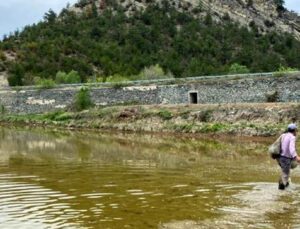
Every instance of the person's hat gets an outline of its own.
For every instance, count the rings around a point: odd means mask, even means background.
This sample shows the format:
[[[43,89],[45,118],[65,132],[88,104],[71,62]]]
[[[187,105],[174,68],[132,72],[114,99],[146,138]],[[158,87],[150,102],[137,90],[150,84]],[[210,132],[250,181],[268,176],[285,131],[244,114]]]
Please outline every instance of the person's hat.
[[[288,125],[288,129],[290,130],[294,130],[297,129],[297,125],[293,123],[292,123]]]

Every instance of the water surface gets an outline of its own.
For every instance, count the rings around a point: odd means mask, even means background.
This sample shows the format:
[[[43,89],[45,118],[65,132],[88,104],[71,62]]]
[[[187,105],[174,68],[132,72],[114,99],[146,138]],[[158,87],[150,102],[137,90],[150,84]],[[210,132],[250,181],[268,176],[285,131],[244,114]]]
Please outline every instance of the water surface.
[[[276,183],[279,173],[276,163],[269,158],[266,152],[266,147],[273,139],[212,138],[207,137],[199,138],[157,135],[49,131],[32,129],[24,130],[0,129],[0,224],[2,228],[150,228],[258,228],[295,228],[300,227],[299,215],[300,211],[300,174],[298,170],[293,171],[293,184],[286,192],[278,191]]]

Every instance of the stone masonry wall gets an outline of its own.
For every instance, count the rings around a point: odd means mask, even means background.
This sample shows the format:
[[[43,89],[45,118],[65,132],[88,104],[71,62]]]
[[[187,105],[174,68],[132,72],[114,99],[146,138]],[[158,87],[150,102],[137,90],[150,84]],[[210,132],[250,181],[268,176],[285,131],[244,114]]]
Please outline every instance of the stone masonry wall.
[[[266,94],[271,93],[278,92],[277,102],[300,102],[300,75],[288,77],[265,77],[244,79],[208,80],[203,80],[181,84],[165,85],[132,86],[116,87],[97,87],[95,86],[90,88],[90,94],[93,102],[99,106],[121,104],[186,104],[190,103],[189,92],[196,92],[198,97],[198,103],[204,104],[213,103],[211,104],[234,103],[259,103],[266,102]],[[80,90],[80,86],[68,86],[58,88],[41,90],[32,88],[24,88],[17,90],[6,88],[0,89],[0,101],[1,111],[5,110],[8,113],[16,113],[20,114],[39,113],[47,112],[70,107],[74,100],[76,93]]]

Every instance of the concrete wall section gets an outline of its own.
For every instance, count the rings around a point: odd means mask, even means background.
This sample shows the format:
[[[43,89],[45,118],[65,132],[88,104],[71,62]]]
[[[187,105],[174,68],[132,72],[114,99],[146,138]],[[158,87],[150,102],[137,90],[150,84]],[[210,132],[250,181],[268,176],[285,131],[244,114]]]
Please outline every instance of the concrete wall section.
[[[125,104],[156,104],[160,103],[158,96],[158,86],[154,85],[147,86],[131,86],[116,88],[91,88],[91,95],[93,102],[97,105],[102,105]]]
[[[278,92],[278,102],[300,102],[300,78],[266,78],[261,80],[254,79],[242,80],[214,81],[200,82],[183,85],[179,85],[161,86],[159,92],[160,103],[172,104],[189,103],[189,92],[198,92],[198,103],[206,104],[209,103],[255,103],[266,102],[266,97],[268,93]]]
[[[0,91],[0,105],[3,105],[6,112],[11,113],[26,113],[24,114],[33,113],[40,113],[52,111],[59,109],[65,108],[72,104],[73,100],[76,90],[72,89],[53,89],[51,90],[25,90],[15,91],[11,90],[7,91]]]
[[[190,98],[189,93],[197,93],[196,101],[201,104],[214,103],[254,103],[267,102],[267,93],[277,93],[276,102],[300,102],[300,76],[294,76],[292,77],[267,77],[256,79],[251,78],[247,79],[215,80],[204,80],[180,84],[166,85],[158,85],[111,87],[91,87],[90,92],[92,101],[97,105],[132,104],[186,104],[196,100]],[[23,88],[20,90],[4,89],[0,90],[0,103],[1,109],[9,113],[41,113],[69,107],[72,105],[76,93],[80,90],[80,86],[70,86],[57,88],[40,90],[31,88]]]

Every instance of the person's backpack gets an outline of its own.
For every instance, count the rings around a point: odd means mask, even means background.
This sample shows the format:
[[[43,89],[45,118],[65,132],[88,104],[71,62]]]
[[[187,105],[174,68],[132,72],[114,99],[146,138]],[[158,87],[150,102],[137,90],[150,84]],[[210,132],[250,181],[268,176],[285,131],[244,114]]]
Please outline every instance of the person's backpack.
[[[281,144],[282,134],[271,146],[270,144],[268,151],[271,157],[271,158],[276,159],[280,157],[281,151]]]

